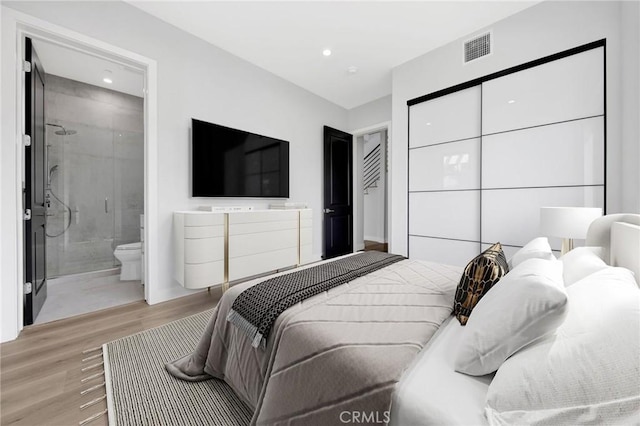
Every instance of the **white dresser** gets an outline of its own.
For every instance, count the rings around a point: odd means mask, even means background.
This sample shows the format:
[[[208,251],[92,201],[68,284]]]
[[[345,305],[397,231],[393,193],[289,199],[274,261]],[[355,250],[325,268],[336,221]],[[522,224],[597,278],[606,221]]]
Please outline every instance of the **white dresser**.
[[[256,211],[228,213],[228,250],[229,282],[270,271],[297,265],[299,254],[299,210],[275,210],[271,211]]]
[[[313,261],[312,244],[312,209],[305,209],[303,210],[299,210],[300,216],[300,239],[299,264],[306,264]]]
[[[312,209],[294,210],[259,210],[219,213],[196,211],[174,212],[175,256],[175,279],[186,288],[195,289],[222,284],[224,290],[230,282],[312,262]]]
[[[193,211],[183,211],[181,212],[174,212],[175,278],[184,288],[195,289],[204,288],[225,283],[225,247],[226,215],[222,213],[217,213]]]

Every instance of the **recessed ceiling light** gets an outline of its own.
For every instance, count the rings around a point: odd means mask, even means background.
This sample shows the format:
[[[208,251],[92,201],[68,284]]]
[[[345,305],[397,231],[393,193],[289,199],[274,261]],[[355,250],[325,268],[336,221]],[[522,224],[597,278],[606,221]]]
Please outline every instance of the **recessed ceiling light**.
[[[432,124],[429,122],[427,122],[426,125],[429,126]]]
[[[330,56],[332,53],[333,52],[329,49],[324,49],[322,52],[323,55],[326,56]]]
[[[114,83],[113,82],[112,77],[112,72],[109,70],[105,70],[103,73],[103,82],[110,84]]]
[[[509,100],[508,103],[511,104],[515,103],[516,101],[512,99],[513,100]]]
[[[355,66],[351,66],[347,68],[348,72],[348,73],[353,74],[354,74],[358,72],[358,68]]]

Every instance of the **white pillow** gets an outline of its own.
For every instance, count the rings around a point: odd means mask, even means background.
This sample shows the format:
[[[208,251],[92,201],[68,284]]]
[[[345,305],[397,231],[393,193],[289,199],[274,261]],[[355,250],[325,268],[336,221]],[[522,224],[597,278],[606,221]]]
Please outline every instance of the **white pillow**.
[[[509,358],[498,370],[488,390],[485,412],[490,424],[638,424],[640,409],[640,293],[629,270],[609,267],[587,277],[568,288],[569,310],[565,322],[557,329],[556,334],[534,343]]]
[[[555,257],[546,237],[539,237],[532,240],[514,254],[508,262],[510,269],[516,267],[521,263],[528,259],[535,258],[539,258],[549,260],[555,260]]]
[[[457,353],[454,365],[456,371],[476,376],[488,374],[495,371],[508,357],[526,345],[554,331],[563,322],[566,312],[567,297],[562,278],[562,262],[534,258],[525,261],[514,268],[492,287],[476,305],[465,327]]]
[[[608,266],[602,259],[603,249],[599,247],[578,247],[568,252],[560,258],[564,266],[563,275],[565,286],[569,286],[593,273],[608,267]]]

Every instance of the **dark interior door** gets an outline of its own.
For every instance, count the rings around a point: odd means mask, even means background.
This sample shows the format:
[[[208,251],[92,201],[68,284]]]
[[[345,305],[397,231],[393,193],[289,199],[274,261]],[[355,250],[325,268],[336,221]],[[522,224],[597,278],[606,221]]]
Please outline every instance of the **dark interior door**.
[[[25,210],[24,243],[25,250],[24,257],[25,269],[24,324],[28,325],[33,323],[41,308],[46,298],[47,293],[46,278],[46,234],[45,230],[47,209],[45,196],[46,188],[45,183],[47,174],[46,165],[45,123],[44,108],[44,92],[45,78],[44,71],[33,47],[31,39],[26,38],[26,45],[25,60],[31,64],[31,70],[26,73],[25,101],[26,133],[30,138],[30,146],[25,146],[25,175],[24,206]]]
[[[326,126],[324,130],[324,210],[323,219],[324,233],[323,258],[327,259],[353,252],[353,241],[352,236],[353,232],[352,183],[352,135]]]

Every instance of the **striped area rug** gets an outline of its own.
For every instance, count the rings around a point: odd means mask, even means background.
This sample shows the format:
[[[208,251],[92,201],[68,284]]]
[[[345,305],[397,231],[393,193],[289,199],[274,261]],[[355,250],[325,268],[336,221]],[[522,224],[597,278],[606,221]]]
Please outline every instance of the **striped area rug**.
[[[148,330],[105,344],[103,348],[107,393],[109,424],[121,426],[134,425],[211,425],[240,426],[249,425],[253,412],[240,400],[226,383],[215,379],[195,383],[178,380],[166,372],[163,364],[193,351],[202,334],[211,315],[210,310],[156,328]]]

